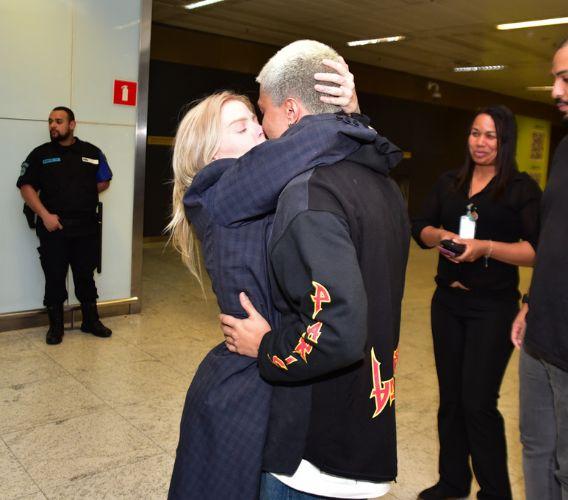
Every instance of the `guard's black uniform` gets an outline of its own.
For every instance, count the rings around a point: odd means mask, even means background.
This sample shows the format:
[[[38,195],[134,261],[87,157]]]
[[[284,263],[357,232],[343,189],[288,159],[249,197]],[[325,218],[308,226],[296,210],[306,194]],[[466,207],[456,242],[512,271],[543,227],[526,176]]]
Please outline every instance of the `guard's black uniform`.
[[[63,303],[68,296],[65,282],[69,264],[72,269],[76,296],[81,303],[94,303],[98,297],[93,275],[96,266],[98,249],[96,211],[98,200],[97,183],[111,180],[112,173],[105,157],[100,149],[93,145],[75,138],[75,142],[70,146],[62,146],[56,142],[48,142],[34,149],[28,156],[22,165],[21,173],[16,186],[30,185],[37,191],[43,204],[50,213],[58,215],[63,229],[49,232],[39,217],[37,224],[36,231],[40,241],[39,254],[46,281],[45,287],[44,306],[55,306]]]

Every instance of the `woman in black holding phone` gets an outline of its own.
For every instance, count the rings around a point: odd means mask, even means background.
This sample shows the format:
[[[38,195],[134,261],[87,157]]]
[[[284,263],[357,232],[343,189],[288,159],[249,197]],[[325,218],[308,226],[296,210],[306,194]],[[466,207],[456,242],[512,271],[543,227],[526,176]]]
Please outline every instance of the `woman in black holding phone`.
[[[442,174],[426,201],[419,217],[413,220],[413,237],[422,248],[437,247],[440,253],[436,278],[437,288],[432,299],[431,318],[434,348],[440,395],[438,426],[440,444],[439,467],[440,478],[438,483],[420,493],[419,498],[427,500],[468,497],[472,476],[469,457],[480,488],[478,499],[511,499],[503,419],[497,408],[500,385],[513,348],[509,338],[511,324],[518,310],[518,266],[533,266],[538,235],[540,188],[528,175],[517,170],[515,158],[516,142],[516,127],[514,115],[503,105],[483,109],[475,116],[469,133],[466,160],[462,168]]]

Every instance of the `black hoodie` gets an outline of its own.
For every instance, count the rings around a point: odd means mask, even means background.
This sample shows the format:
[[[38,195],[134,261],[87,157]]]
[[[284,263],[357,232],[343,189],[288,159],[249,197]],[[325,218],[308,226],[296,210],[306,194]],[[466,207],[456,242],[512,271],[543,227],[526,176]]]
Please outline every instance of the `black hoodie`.
[[[385,140],[384,151],[365,146],[346,160],[325,168],[316,168],[295,178],[281,194],[269,245],[274,301],[282,316],[280,326],[265,336],[258,351],[261,376],[276,384],[273,395],[264,464],[265,471],[292,475],[303,457],[325,472],[343,477],[380,482],[393,480],[396,476],[396,435],[394,409],[394,374],[399,336],[401,305],[410,234],[404,201],[396,184],[389,176],[389,172],[401,159],[401,152]]]

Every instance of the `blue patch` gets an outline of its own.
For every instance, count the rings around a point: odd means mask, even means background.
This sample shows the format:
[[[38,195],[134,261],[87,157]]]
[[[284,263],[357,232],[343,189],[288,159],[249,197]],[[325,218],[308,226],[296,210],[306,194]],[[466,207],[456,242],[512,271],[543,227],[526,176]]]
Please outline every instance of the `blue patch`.
[[[42,159],[42,164],[44,165],[61,162],[61,158],[59,157],[56,157],[52,158]]]

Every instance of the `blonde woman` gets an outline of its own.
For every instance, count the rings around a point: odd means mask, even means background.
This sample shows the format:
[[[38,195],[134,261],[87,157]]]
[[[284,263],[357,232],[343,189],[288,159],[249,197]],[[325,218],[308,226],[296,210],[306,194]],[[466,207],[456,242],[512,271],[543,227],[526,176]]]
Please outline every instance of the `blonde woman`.
[[[220,92],[203,100],[189,111],[181,121],[176,136],[173,159],[174,172],[173,213],[169,227],[173,242],[193,275],[201,282],[201,272],[197,255],[199,239],[205,263],[221,312],[243,318],[246,314],[239,303],[239,293],[245,291],[259,313],[273,326],[279,321],[270,296],[266,246],[279,193],[293,177],[318,165],[333,164],[358,150],[362,144],[374,143],[382,149],[388,141],[377,136],[375,131],[344,115],[332,114],[339,106],[323,103],[314,113],[293,126],[279,139],[267,142],[252,105],[246,97],[229,92]],[[258,497],[262,452],[265,436],[271,387],[259,377],[256,359],[231,353],[223,342],[209,353],[199,367],[188,391],[181,422],[180,437],[169,494],[171,499],[253,499]],[[343,62],[327,61],[343,78],[348,71]],[[346,110],[356,109],[355,93]],[[336,73],[328,79],[341,84]],[[342,89],[337,102],[348,93]]]

